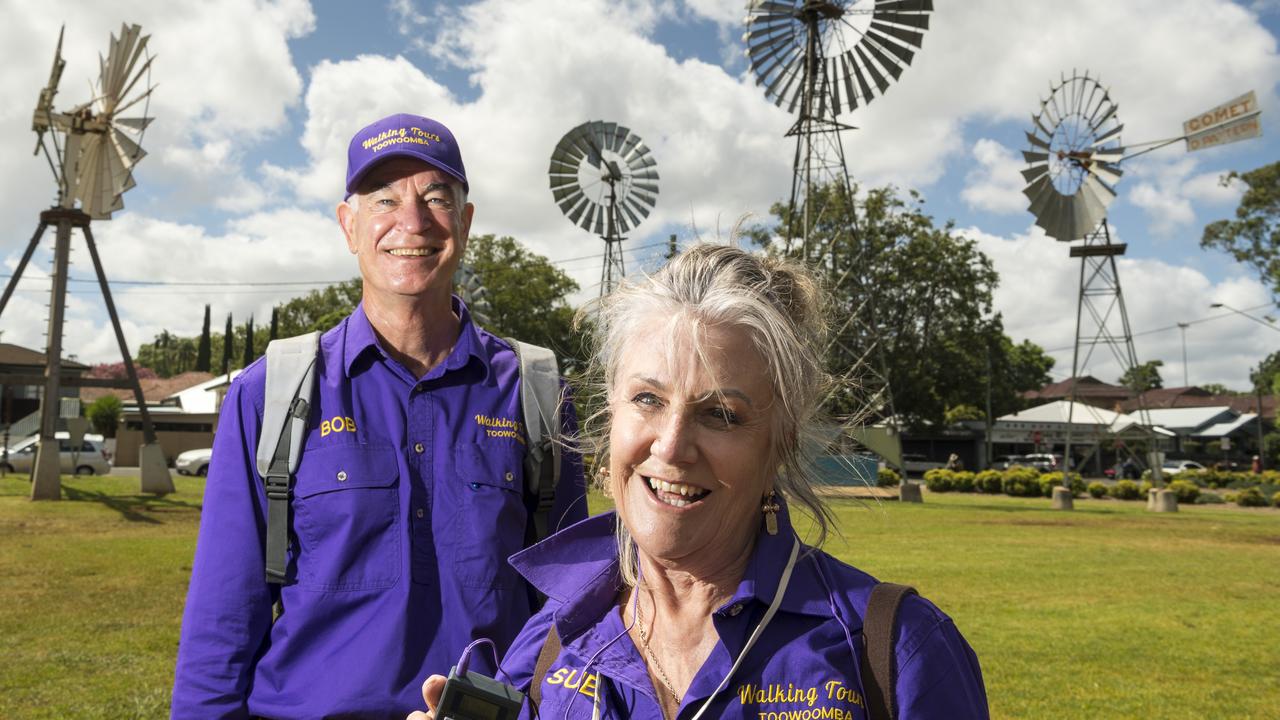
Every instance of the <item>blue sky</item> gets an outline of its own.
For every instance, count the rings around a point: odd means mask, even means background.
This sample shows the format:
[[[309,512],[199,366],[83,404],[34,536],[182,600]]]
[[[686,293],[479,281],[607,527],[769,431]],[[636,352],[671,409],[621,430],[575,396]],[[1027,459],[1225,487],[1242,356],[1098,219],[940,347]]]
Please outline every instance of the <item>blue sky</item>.
[[[166,3],[53,0],[34,12],[29,4],[0,0],[10,22],[0,30],[0,90],[12,99],[0,113],[0,255],[12,269],[54,189],[43,160],[31,157],[30,111],[46,76],[59,23],[67,22],[66,69],[56,107],[85,101],[96,54],[123,19],[142,24],[156,50],[154,123],[124,211],[95,227],[132,347],[164,330],[197,333],[204,302],[241,320],[311,286],[281,284],[332,281],[356,274],[331,214],[341,188],[346,141],[357,127],[392,111],[414,111],[446,121],[462,142],[477,208],[475,232],[510,234],[561,264],[593,296],[602,244],[561,217],[546,187],[547,156],[562,133],[585,120],[606,119],[629,126],[652,147],[663,177],[658,207],[628,242],[628,269],[642,265],[647,247],[673,233],[683,241],[725,234],[743,213],[763,214],[789,191],[792,141],[782,136],[791,122],[744,74],[741,1],[483,0],[475,3],[195,0]],[[1197,245],[1203,224],[1233,212],[1240,189],[1219,187],[1216,177],[1229,170],[1245,171],[1280,158],[1278,3],[1217,0],[976,1],[940,4],[916,61],[883,97],[841,119],[859,127],[844,139],[851,173],[861,182],[920,189],[929,213],[975,238],[1003,275],[995,300],[1011,335],[1054,350],[1060,378],[1069,372],[1078,267],[1034,226],[1021,191],[1023,133],[1057,73],[1087,68],[1111,88],[1130,143],[1178,135],[1183,119],[1252,88],[1262,101],[1264,138],[1190,155],[1175,145],[1129,163],[1108,217],[1130,250],[1120,269],[1141,358],[1164,360],[1166,385],[1182,384],[1181,334],[1168,328],[1187,321],[1188,378],[1192,383],[1221,382],[1243,388],[1249,367],[1279,347],[1280,334],[1208,307],[1213,301],[1268,314],[1270,297],[1251,271]],[[42,250],[0,323],[4,341],[43,346],[48,256]],[[65,345],[82,360],[115,360],[114,342],[92,285],[75,284]],[[1114,381],[1118,369],[1100,362],[1086,371]],[[73,266],[72,277],[90,276],[84,262]],[[129,280],[163,281],[163,286],[128,285]],[[191,286],[193,282],[257,284]]]

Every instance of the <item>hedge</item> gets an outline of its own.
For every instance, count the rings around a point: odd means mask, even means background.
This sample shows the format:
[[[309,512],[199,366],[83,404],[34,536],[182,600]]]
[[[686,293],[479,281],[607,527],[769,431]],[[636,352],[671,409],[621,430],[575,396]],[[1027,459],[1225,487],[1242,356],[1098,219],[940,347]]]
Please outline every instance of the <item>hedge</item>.
[[[1252,487],[1240,490],[1235,496],[1235,502],[1242,507],[1266,507],[1268,503],[1265,497],[1257,489]]]
[[[878,469],[877,478],[877,485],[881,487],[895,487],[899,485],[901,480],[897,472],[891,468],[885,468],[883,467]]]
[[[1110,489],[1111,496],[1120,500],[1133,500],[1138,499],[1143,496],[1139,488],[1138,484],[1131,480],[1122,480],[1115,483]]]
[[[1094,498],[1101,498],[1107,495],[1107,485],[1100,481],[1093,481],[1088,484],[1087,490],[1090,496]]]
[[[1178,479],[1169,484],[1168,489],[1174,493],[1179,504],[1191,504],[1195,503],[1200,494],[1200,488],[1194,482]]]

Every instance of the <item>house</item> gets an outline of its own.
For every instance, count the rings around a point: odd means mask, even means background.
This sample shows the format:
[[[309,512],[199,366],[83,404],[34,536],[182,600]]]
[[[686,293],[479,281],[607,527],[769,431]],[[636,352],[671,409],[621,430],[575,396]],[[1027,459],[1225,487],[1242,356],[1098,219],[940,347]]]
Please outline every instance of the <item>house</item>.
[[[1174,447],[1177,434],[1154,423],[1148,427],[1138,415],[1117,412],[1086,403],[1057,400],[1000,417],[993,425],[991,438],[995,454],[1024,454],[1032,452],[1063,452],[1069,439],[1072,448],[1073,466],[1088,469],[1087,463],[1093,462],[1093,471],[1099,475],[1116,460],[1117,449],[1127,443],[1148,443],[1153,435],[1157,438],[1156,446],[1166,451]]]
[[[144,378],[140,382],[157,440],[169,462],[186,450],[211,447],[220,401],[231,376],[210,374],[203,372],[188,372],[169,378]],[[118,395],[125,404],[115,440],[115,464],[125,466],[138,465],[139,449],[144,440],[142,417],[132,392],[126,390],[93,388],[82,391],[81,397],[89,402],[106,393]]]
[[[43,391],[43,379],[46,363],[45,353],[10,343],[0,343],[0,423],[14,435],[26,436],[38,431],[40,398]],[[64,358],[61,362],[63,377],[82,377],[90,369],[87,365]],[[78,394],[78,388],[64,384],[61,388],[61,397],[74,401]],[[76,414],[72,411],[61,414]]]
[[[1138,398],[1132,398],[1121,404],[1124,412],[1133,412],[1138,409],[1139,403],[1149,409],[1202,407],[1227,407],[1239,414],[1251,413],[1260,414],[1265,423],[1275,425],[1277,406],[1280,402],[1280,398],[1275,395],[1227,395],[1213,394],[1199,387],[1154,388],[1145,392]]]
[[[1075,401],[1097,407],[1114,410],[1134,397],[1134,393],[1127,387],[1109,384],[1090,376],[1083,376],[1079,378],[1071,378],[1047,385],[1039,390],[1028,391],[1023,394],[1024,399],[1034,403],[1045,403],[1055,401],[1067,401],[1071,399],[1073,384],[1075,388]]]
[[[1255,446],[1258,428],[1258,415],[1254,413],[1241,413],[1226,405],[1214,406],[1158,408],[1145,411],[1152,422],[1175,433],[1177,437],[1176,451],[1188,454],[1206,453],[1212,455],[1223,449],[1223,439],[1227,441],[1226,449]]]

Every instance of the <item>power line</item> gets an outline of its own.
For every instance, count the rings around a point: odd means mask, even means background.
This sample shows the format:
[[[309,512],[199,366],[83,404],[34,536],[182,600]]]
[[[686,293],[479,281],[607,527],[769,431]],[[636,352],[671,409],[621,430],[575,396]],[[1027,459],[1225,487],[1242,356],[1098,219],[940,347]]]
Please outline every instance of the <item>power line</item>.
[[[1227,313],[1184,322],[1183,325],[1192,325],[1205,323],[1231,317],[1235,313]],[[1171,330],[1175,330],[1179,328],[1179,323],[1175,324],[1133,333],[1134,337],[1154,334]],[[1273,303],[1268,302],[1247,308],[1245,312],[1266,308],[1275,307]],[[1045,349],[1045,353],[1064,352],[1075,349],[1073,345],[1059,348]]]

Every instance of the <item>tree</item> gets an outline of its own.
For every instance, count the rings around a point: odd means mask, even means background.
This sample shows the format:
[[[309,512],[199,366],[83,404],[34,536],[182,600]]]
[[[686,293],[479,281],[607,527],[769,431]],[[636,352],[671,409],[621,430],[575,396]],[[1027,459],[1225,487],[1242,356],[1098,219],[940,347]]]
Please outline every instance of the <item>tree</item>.
[[[92,425],[94,431],[108,438],[115,437],[116,432],[123,409],[123,402],[113,394],[105,394],[88,405],[86,409],[86,416]]]
[[[228,313],[223,337],[222,360],[222,374],[228,374],[231,368],[232,348],[232,339],[234,335],[233,328],[232,314]]]
[[[1163,366],[1163,360],[1152,360],[1129,369],[1119,378],[1118,382],[1138,393],[1144,392],[1151,389],[1158,389],[1163,387],[1163,382],[1158,369]]]
[[[245,325],[245,338],[243,347],[242,368],[247,367],[253,362],[256,357],[254,347],[254,331],[253,318],[252,314]]]
[[[128,375],[124,361],[92,365],[87,373],[87,377],[105,379],[126,379]],[[157,378],[157,374],[154,370],[139,363],[135,358],[134,369],[139,380]]]
[[[268,342],[275,341],[278,337],[278,331],[279,327],[278,320],[278,306],[273,306],[272,311],[269,329]]]
[[[855,204],[839,185],[820,188],[810,204],[821,209],[812,215],[808,263],[817,268],[834,296],[828,314],[835,323],[835,336],[829,352],[829,371],[843,374],[871,349],[871,336],[860,328],[874,325],[896,412],[911,426],[945,422],[947,409],[964,405],[985,408],[988,376],[991,380],[993,414],[1021,408],[1020,392],[1042,386],[1053,361],[1030,342],[1017,347],[1004,334],[1000,317],[992,314],[992,293],[999,279],[989,259],[977,249],[976,242],[957,233],[950,222],[938,227],[923,210],[923,199],[913,190],[904,196],[894,187],[875,188]],[[799,257],[800,247],[784,247],[780,231],[792,221],[790,207],[779,202],[771,208],[777,225],[753,228],[749,234],[771,252]],[[850,400],[836,397],[827,406],[831,412],[841,416],[856,411]]]
[[[1236,396],[1249,394],[1234,390],[1222,384],[1216,383],[1208,383],[1198,386],[1203,390],[1214,395],[1229,395]]]
[[[294,298],[278,307],[278,332],[280,337],[289,337],[313,331],[324,331],[333,327],[352,312],[362,298],[362,282],[359,277],[317,290],[310,291],[304,296]]]
[[[466,261],[478,275],[485,289],[490,308],[487,330],[502,337],[513,337],[522,341],[551,348],[561,358],[562,370],[576,366],[583,360],[580,344],[575,341],[572,329],[573,310],[565,298],[580,287],[569,276],[548,262],[546,258],[530,251],[512,238],[484,235],[470,238],[466,254]]]
[[[1280,293],[1280,162],[1276,162],[1242,174],[1232,171],[1220,179],[1224,186],[1238,179],[1248,185],[1235,212],[1236,220],[1218,220],[1206,226],[1201,239],[1201,247],[1225,251],[1238,261],[1253,267],[1259,274],[1263,282],[1270,285],[1273,293]]]
[[[196,370],[204,372],[210,372],[211,368],[211,307],[207,303],[204,308],[204,314],[202,326],[202,330],[198,345],[196,363]]]

